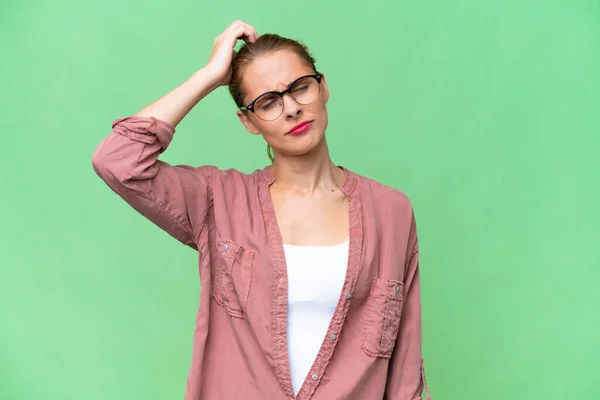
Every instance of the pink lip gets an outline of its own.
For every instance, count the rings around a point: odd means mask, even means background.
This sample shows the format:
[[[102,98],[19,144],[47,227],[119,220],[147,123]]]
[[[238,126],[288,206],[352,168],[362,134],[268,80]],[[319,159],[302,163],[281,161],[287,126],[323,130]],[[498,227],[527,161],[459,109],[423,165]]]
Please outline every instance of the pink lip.
[[[313,121],[305,121],[298,124],[291,129],[288,133],[288,134],[293,135],[297,135],[303,133],[307,130],[309,129],[312,124]]]

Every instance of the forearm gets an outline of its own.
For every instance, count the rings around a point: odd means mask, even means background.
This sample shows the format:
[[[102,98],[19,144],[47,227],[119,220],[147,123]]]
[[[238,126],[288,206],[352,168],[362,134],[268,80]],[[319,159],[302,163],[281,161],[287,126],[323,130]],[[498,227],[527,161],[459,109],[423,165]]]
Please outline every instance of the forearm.
[[[168,93],[137,112],[134,116],[147,117],[154,117],[176,127],[183,118],[190,112],[192,108],[206,96],[219,86],[219,85],[213,74],[207,68],[202,68],[196,72],[183,83]]]

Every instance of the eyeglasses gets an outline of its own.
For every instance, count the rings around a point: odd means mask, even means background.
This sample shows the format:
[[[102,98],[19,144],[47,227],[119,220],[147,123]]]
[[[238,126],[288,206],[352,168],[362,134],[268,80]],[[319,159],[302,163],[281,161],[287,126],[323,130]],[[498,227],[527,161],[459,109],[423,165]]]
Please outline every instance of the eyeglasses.
[[[294,100],[299,104],[304,105],[308,105],[314,102],[318,98],[320,91],[322,74],[318,73],[313,75],[305,75],[295,80],[283,91],[272,91],[264,93],[258,97],[248,105],[240,107],[240,110],[253,112],[259,118],[266,121],[272,121],[278,118],[283,112],[284,105],[283,98],[284,94],[289,93]]]

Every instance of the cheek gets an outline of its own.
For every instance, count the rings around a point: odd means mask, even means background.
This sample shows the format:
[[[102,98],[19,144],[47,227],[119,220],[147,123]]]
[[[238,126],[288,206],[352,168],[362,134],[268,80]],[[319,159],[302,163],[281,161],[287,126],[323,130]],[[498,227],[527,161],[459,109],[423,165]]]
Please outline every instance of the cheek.
[[[317,118],[323,122],[327,121],[328,115],[327,109],[324,102],[319,102],[317,105],[316,103],[313,111]]]
[[[268,138],[281,136],[283,129],[282,123],[283,119],[274,121],[263,121],[257,118],[257,121],[255,122],[255,126],[261,133],[265,138]]]

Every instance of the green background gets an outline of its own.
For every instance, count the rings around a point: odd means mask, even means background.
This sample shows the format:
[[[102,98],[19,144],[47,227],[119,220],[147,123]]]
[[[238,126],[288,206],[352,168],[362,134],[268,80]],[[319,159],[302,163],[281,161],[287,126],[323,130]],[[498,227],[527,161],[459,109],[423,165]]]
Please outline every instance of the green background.
[[[421,242],[424,350],[428,383],[435,400],[600,399],[600,191],[598,185],[600,137],[600,3],[596,1],[372,1],[368,2],[190,1],[153,2],[128,0],[3,2],[0,6],[1,85],[0,230],[0,399],[182,399],[191,356],[195,313],[199,297],[196,253],[168,236],[132,210],[95,175],[90,162],[94,149],[110,132],[113,119],[132,114],[184,81],[208,60],[214,38],[237,18],[254,25],[259,33],[274,32],[305,41],[316,56],[318,68],[326,74],[331,93],[328,137],[334,162],[406,192],[415,206]],[[161,159],[174,164],[212,164],[249,172],[268,163],[263,140],[244,132],[226,88],[220,88],[200,103],[178,127],[174,142]]]

